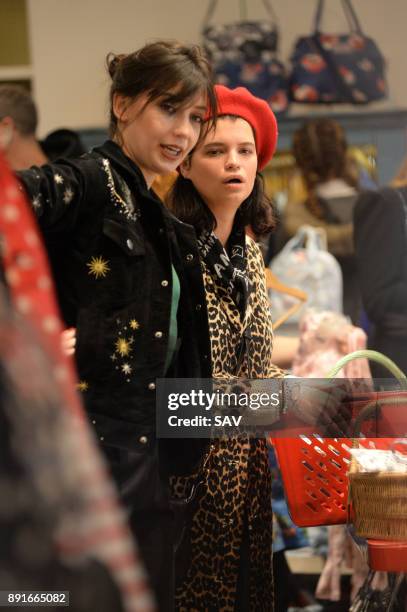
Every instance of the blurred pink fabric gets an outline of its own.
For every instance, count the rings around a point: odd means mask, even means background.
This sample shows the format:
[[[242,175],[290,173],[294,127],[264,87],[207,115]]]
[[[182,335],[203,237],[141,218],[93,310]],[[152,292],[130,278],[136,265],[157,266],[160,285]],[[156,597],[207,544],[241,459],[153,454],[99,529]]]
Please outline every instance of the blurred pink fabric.
[[[329,311],[319,311],[312,309],[307,309],[299,324],[300,342],[298,350],[293,362],[292,372],[295,376],[319,378],[325,377],[327,373],[337,362],[342,357],[354,351],[366,348],[366,334],[362,329],[352,325],[344,315]],[[347,364],[338,375],[338,377],[355,378],[371,378],[370,368],[366,359],[358,359]]]
[[[297,376],[319,378],[325,377],[328,371],[344,356],[354,351],[366,349],[366,334],[362,329],[352,325],[344,315],[329,311],[319,311],[308,308],[300,322],[300,345],[293,362],[292,373]],[[341,568],[344,564],[352,568],[351,587],[351,601],[353,600],[368,574],[368,566],[355,544],[347,532],[345,524],[328,527],[328,556],[316,588],[316,598],[337,601],[341,600]],[[367,359],[359,359],[349,362],[336,376],[352,379],[371,379],[371,374]],[[357,386],[356,380],[353,386]]]
[[[1,257],[13,312],[21,317],[21,324],[3,326],[2,358],[13,364],[28,364],[26,369],[31,368],[31,377],[20,376],[18,382],[27,388],[26,396],[35,389],[45,407],[53,406],[50,398],[57,398],[56,405],[60,408],[61,438],[47,436],[45,431],[41,439],[44,446],[53,445],[55,459],[53,466],[54,483],[59,482],[61,492],[74,490],[78,500],[77,505],[60,502],[60,515],[55,535],[56,547],[65,562],[81,564],[85,558],[95,558],[107,567],[120,590],[126,612],[153,612],[155,607],[136,544],[129,529],[125,510],[121,508],[114,485],[98,448],[76,389],[77,382],[73,362],[62,353],[61,342],[62,328],[47,259],[35,218],[18,183],[0,153],[0,219]],[[25,438],[24,450],[28,453],[37,441],[31,430]],[[40,458],[46,455],[32,456],[33,473],[42,473]],[[53,499],[55,487],[47,487],[43,484],[41,490]],[[39,361],[42,353],[46,356],[49,369],[42,367],[45,361]],[[38,347],[38,357],[31,346]]]

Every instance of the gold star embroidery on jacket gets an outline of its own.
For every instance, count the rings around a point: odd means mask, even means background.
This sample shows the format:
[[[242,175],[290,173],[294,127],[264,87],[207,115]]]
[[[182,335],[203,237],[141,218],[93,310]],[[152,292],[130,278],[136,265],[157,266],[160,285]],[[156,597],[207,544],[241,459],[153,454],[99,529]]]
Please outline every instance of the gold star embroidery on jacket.
[[[115,345],[116,347],[116,352],[117,352],[123,357],[124,357],[130,354],[131,348],[129,342],[124,338],[118,338]]]
[[[124,363],[121,367],[123,373],[128,374],[130,374],[132,372],[132,368],[131,367],[128,363]]]
[[[33,204],[34,209],[38,209],[41,208],[41,200],[40,202],[41,195],[39,194],[34,197],[32,201],[32,206]]]
[[[77,389],[82,392],[86,392],[89,388],[89,384],[85,381],[80,381],[77,385]]]
[[[74,194],[74,193],[71,188],[70,189],[69,187],[65,189],[63,196],[63,202],[67,205],[72,201]]]
[[[107,262],[101,257],[92,257],[90,262],[86,264],[89,269],[89,274],[92,274],[97,279],[101,277],[105,277],[110,269]]]
[[[137,320],[133,319],[131,321],[130,319],[129,325],[133,330],[137,330],[140,326]]]

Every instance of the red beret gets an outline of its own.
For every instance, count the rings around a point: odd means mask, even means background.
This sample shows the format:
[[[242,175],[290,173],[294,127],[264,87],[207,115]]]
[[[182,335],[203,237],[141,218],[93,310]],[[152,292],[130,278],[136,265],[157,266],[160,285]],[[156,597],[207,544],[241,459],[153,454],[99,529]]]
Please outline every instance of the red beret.
[[[244,119],[250,124],[253,129],[255,137],[258,160],[258,169],[262,170],[271,159],[276,149],[278,134],[278,128],[275,116],[268,103],[264,100],[254,96],[246,88],[240,87],[232,89],[218,84],[215,88],[217,98],[218,110],[218,116],[225,115],[235,115]]]

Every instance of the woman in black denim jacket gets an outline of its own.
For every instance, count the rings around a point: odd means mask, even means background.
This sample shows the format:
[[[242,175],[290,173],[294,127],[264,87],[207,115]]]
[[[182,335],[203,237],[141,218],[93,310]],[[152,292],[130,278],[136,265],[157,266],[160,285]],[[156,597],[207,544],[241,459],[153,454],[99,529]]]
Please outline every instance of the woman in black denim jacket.
[[[156,379],[165,376],[191,377],[210,376],[210,351],[205,300],[194,230],[169,214],[150,188],[155,176],[173,171],[197,143],[207,106],[214,108],[215,102],[209,67],[199,48],[174,43],[156,42],[128,55],[107,57],[111,78],[111,140],[79,159],[62,161],[20,173],[19,177],[30,198],[49,249],[66,325],[77,327],[76,356],[81,389],[86,407],[121,493],[161,610],[172,610],[172,515],[169,507],[168,472],[187,473],[200,460],[203,448],[196,440],[160,442],[156,439]]]

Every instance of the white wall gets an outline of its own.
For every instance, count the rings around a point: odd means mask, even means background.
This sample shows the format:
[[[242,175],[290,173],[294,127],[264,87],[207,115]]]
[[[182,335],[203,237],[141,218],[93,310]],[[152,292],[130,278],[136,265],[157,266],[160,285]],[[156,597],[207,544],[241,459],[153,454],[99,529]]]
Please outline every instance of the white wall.
[[[191,42],[199,42],[200,25],[209,0],[28,0],[32,59],[34,70],[34,93],[41,113],[40,136],[57,127],[85,127],[102,126],[106,124],[108,80],[104,66],[104,58],[109,51],[128,52],[155,38],[177,38]],[[388,60],[389,68],[388,74],[391,96],[385,106],[407,108],[407,45],[406,40],[407,0],[352,0],[365,31],[375,39]],[[287,60],[296,36],[310,30],[316,0],[271,0],[279,18],[281,33],[281,56]],[[344,31],[346,27],[339,0],[326,0],[327,10],[324,22],[326,31]],[[238,19],[239,0],[219,0],[216,21],[224,23]],[[247,0],[250,18],[264,18],[265,13],[261,0]],[[291,110],[296,113],[304,108],[296,107]]]

